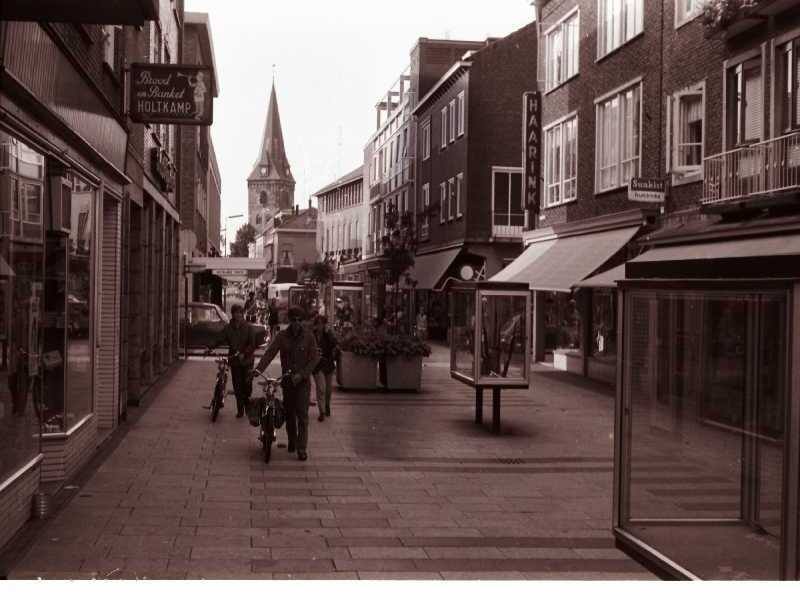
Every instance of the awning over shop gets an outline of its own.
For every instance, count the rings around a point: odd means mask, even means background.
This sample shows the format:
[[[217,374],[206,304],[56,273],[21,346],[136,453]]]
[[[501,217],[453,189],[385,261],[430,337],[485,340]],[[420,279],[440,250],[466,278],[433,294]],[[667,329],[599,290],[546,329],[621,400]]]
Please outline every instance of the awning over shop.
[[[624,263],[613,268],[583,280],[575,285],[575,287],[582,288],[617,288],[617,281],[625,279],[625,265]]]
[[[429,254],[417,255],[415,259],[414,272],[413,276],[417,281],[417,289],[421,289],[429,290],[433,289],[451,265],[461,251],[461,247],[458,247]]]
[[[626,266],[627,278],[645,277],[666,278],[720,278],[725,277],[742,278],[783,277],[796,278],[800,272],[800,232],[766,237],[753,237],[745,239],[731,239],[723,241],[656,247],[629,261]]]
[[[533,264],[555,244],[556,239],[550,239],[545,241],[537,242],[530,244],[523,252],[523,253],[497,274],[490,278],[491,281],[506,282],[530,282],[523,274],[527,270],[531,268]]]
[[[493,281],[527,282],[533,290],[545,291],[568,292],[600,267],[631,241],[640,228],[637,226],[568,237],[536,243],[531,245],[548,244],[547,248],[535,258],[537,251],[530,247],[514,262],[525,261],[521,268],[514,268],[514,263],[492,278]]]

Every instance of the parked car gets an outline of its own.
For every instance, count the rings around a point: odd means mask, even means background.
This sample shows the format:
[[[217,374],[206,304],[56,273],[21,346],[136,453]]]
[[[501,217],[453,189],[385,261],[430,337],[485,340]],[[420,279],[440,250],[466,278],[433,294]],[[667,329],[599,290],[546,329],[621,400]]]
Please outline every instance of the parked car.
[[[229,316],[217,305],[210,303],[190,302],[188,306],[188,347],[201,348],[214,345],[217,341],[220,334],[230,320]],[[256,338],[259,346],[266,344],[267,331],[264,326],[252,323],[245,323],[256,331]],[[186,322],[186,310],[184,306],[180,306],[181,337],[184,333]]]

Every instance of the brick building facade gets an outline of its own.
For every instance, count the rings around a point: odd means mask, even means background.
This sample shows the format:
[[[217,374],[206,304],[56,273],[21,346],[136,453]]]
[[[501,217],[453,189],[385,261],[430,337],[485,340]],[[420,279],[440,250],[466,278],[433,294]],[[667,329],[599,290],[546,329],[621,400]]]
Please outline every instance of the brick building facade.
[[[522,93],[536,89],[537,32],[535,24],[530,24],[502,39],[489,41],[461,56],[414,107],[416,127],[416,204],[418,243],[414,277],[417,281],[417,306],[429,313],[428,324],[430,333],[444,338],[448,320],[447,297],[442,291],[447,279],[484,278],[492,276],[520,254],[525,215],[522,204]]]

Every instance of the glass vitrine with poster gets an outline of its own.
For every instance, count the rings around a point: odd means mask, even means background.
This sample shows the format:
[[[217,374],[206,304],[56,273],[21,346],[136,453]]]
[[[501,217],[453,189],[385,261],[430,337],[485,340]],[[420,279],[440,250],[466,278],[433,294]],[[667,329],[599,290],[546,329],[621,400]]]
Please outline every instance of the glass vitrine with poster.
[[[330,292],[326,300],[326,313],[330,324],[338,331],[360,328],[363,323],[364,287],[362,282],[336,281],[330,285]]]
[[[450,291],[451,321],[451,376],[455,379],[474,387],[476,391],[476,421],[482,422],[482,392],[485,387],[493,390],[493,428],[499,433],[500,390],[507,388],[529,388],[530,362],[531,295],[528,284],[482,281],[454,284]]]

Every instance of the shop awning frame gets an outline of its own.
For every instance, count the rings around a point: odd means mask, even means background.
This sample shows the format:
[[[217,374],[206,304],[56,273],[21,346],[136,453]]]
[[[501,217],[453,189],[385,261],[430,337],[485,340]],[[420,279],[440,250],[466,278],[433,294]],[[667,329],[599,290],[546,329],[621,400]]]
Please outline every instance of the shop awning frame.
[[[413,276],[417,281],[416,289],[421,290],[433,290],[462,251],[462,246],[461,246],[427,254],[417,255],[415,258]]]

